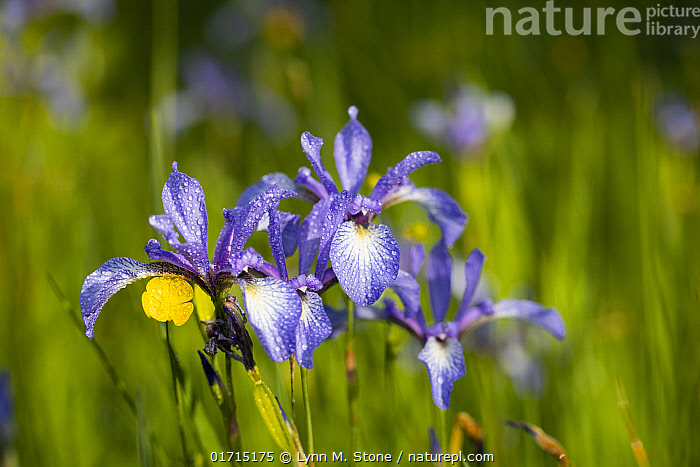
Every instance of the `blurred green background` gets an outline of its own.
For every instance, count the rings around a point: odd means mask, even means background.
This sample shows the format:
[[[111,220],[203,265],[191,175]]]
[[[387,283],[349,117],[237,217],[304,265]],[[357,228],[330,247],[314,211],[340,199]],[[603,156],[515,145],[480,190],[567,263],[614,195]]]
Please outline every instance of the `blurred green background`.
[[[375,144],[370,172],[382,173],[411,151],[435,149],[445,162],[416,172],[414,182],[447,190],[471,217],[454,255],[463,258],[476,245],[486,253],[486,275],[496,297],[527,296],[561,311],[568,329],[561,344],[545,333],[503,322],[465,343],[467,375],[456,383],[446,420],[465,410],[484,428],[485,452],[495,454],[496,465],[557,465],[528,436],[504,425],[505,420],[527,420],[561,441],[574,465],[637,465],[616,388],[625,388],[632,421],[653,465],[700,465],[700,346],[700,249],[700,205],[697,112],[700,93],[700,43],[698,39],[622,35],[613,27],[603,36],[486,36],[485,7],[507,5],[514,12],[525,4],[502,2],[246,1],[154,2],[6,0],[0,3],[0,212],[0,366],[10,370],[16,426],[9,465],[148,465],[148,438],[176,465],[183,462],[171,374],[160,323],[145,318],[139,301],[146,282],[131,285],[108,302],[94,334],[137,406],[138,417],[130,411],[86,337],[77,329],[46,277],[52,275],[77,315],[79,290],[85,277],[110,257],[128,256],[144,261],[143,244],[158,235],[146,222],[149,214],[163,212],[158,199],[172,160],[203,185],[209,210],[211,247],[223,222],[220,209],[232,207],[245,187],[272,170],[294,175],[306,163],[298,138],[304,129],[325,139],[324,157],[330,169],[332,139],[347,119],[347,106],[355,105]],[[361,449],[368,452],[423,452],[429,448],[428,427],[440,423],[415,344],[384,324],[361,324],[357,332]],[[348,451],[348,434],[343,338],[325,343],[315,352],[316,367],[309,374],[316,452]],[[424,98],[448,117],[460,88],[486,99],[497,95],[507,122],[485,127],[477,142],[466,147],[425,132],[416,122]],[[223,425],[209,393],[196,350],[204,347],[194,321],[170,331],[193,398],[204,403],[198,417],[211,420],[212,437],[200,441],[187,416],[188,446],[205,454],[223,449]],[[240,364],[233,366],[243,449],[277,451],[252,402],[251,385]],[[406,206],[383,215],[402,239],[437,240],[436,228],[420,229],[426,218],[416,207]],[[289,364],[272,364],[256,346],[258,365],[290,415]],[[161,111],[165,130],[163,162],[149,159],[150,109]],[[534,389],[512,377],[528,361],[537,373]],[[295,412],[303,441],[305,427],[297,374]],[[686,113],[676,118],[667,102],[679,102]],[[265,252],[262,233],[251,242]],[[506,351],[517,338],[516,359]],[[288,203],[286,209],[309,209]]]

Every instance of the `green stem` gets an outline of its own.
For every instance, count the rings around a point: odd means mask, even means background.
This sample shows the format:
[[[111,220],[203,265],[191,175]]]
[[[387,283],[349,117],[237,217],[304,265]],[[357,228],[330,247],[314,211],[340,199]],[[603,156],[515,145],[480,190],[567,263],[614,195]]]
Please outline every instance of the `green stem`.
[[[438,409],[438,416],[440,428],[440,444],[442,448],[442,453],[447,453],[449,448],[449,441],[447,435],[447,428],[446,411],[444,410]],[[445,465],[445,461],[443,459],[442,463],[443,467]]]
[[[295,368],[295,359],[296,361],[295,355],[292,355],[289,361],[290,361],[290,397],[292,417],[294,419],[296,419],[295,405],[294,390]]]
[[[232,358],[227,355],[225,358],[226,376],[227,382],[227,391],[229,395],[230,405],[230,413],[228,417],[227,424],[228,442],[235,452],[240,452],[242,447],[239,427],[237,417],[237,407],[235,403],[233,379],[232,374]]]
[[[347,320],[346,345],[346,352],[345,359],[347,388],[348,406],[350,430],[350,452],[354,453],[356,449],[358,433],[358,417],[357,413],[358,399],[358,386],[355,355],[354,348],[354,312],[355,304],[349,297],[347,300],[347,311],[348,315]],[[351,457],[350,464],[355,465]]]
[[[184,423],[184,416],[185,410],[183,405],[182,396],[180,389],[178,374],[179,370],[176,357],[170,341],[169,330],[169,322],[165,322],[165,341],[170,361],[175,402],[177,409],[177,413],[179,429],[184,459],[187,466],[192,465],[188,452]]]
[[[387,418],[394,421],[398,420],[396,401],[396,393],[394,373],[396,358],[396,354],[397,336],[393,326],[390,324],[387,325],[387,332],[385,340],[385,356],[384,379],[384,384],[386,395],[386,400],[393,402],[387,405]],[[388,430],[388,442],[390,447],[396,448],[396,434],[394,430]]]
[[[312,423],[310,403],[308,392],[308,380],[307,369],[300,366],[302,392],[305,414],[306,414],[307,434],[308,441],[307,442],[307,453],[310,455],[314,454],[314,445]]]
[[[227,441],[230,448],[235,452],[240,452],[242,447],[240,434],[240,430],[237,418],[237,408],[235,398],[232,371],[232,359],[227,354],[225,357],[225,369],[227,401],[229,410],[228,413],[222,413],[227,432]],[[215,307],[215,319],[225,319],[224,304],[224,298],[225,294],[222,295],[213,300]],[[204,331],[203,336],[206,342],[207,337]]]

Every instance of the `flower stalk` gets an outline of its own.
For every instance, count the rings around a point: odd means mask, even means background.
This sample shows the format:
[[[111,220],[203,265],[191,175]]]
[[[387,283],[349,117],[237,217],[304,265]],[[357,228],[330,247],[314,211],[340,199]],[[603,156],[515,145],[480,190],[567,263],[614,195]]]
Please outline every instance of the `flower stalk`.
[[[355,304],[349,297],[347,303],[347,314],[346,350],[345,357],[348,408],[350,431],[350,452],[355,452],[357,444],[357,440],[359,427],[359,422],[357,406],[358,406],[358,392],[359,394],[356,366],[354,339],[354,326]],[[353,460],[349,461],[354,464]]]
[[[171,369],[171,373],[173,385],[174,399],[177,411],[178,425],[184,457],[185,465],[189,466],[192,465],[188,450],[184,424],[184,414],[185,412],[183,404],[179,381],[182,376],[182,371],[179,365],[170,341],[169,328],[169,322],[164,323],[165,332],[164,341],[168,353]]]
[[[314,455],[314,444],[312,423],[310,402],[308,390],[308,371],[305,367],[300,367],[302,394],[306,418],[307,432],[307,451],[309,455]]]

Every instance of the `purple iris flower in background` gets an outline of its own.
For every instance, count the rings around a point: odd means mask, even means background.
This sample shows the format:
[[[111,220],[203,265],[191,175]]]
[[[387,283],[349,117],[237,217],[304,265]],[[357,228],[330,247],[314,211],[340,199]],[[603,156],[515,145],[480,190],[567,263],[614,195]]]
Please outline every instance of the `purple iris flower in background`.
[[[689,101],[684,97],[680,95],[663,98],[656,106],[656,118],[658,127],[670,143],[677,148],[686,153],[691,154],[697,152],[700,147],[700,119]]]
[[[510,96],[502,92],[488,92],[480,87],[472,84],[461,86],[447,98],[445,102],[431,99],[425,99],[414,102],[409,112],[409,116],[414,126],[431,139],[439,143],[447,145],[451,152],[461,155],[470,155],[479,151],[492,133],[501,129],[508,128],[513,122],[515,115],[515,106]]]
[[[423,348],[418,357],[426,366],[431,384],[433,400],[438,407],[445,410],[449,407],[451,394],[455,381],[467,373],[460,338],[486,322],[502,318],[513,318],[527,321],[544,329],[560,340],[565,336],[564,323],[558,311],[528,300],[504,299],[494,304],[488,299],[472,304],[485,258],[480,249],[474,249],[467,258],[464,270],[466,285],[462,301],[452,321],[445,320],[451,297],[451,278],[452,260],[443,242],[439,242],[432,250],[428,259],[427,274],[429,285],[431,306],[435,323],[428,327],[420,304],[420,289],[414,276],[420,268],[424,254],[422,247],[414,248],[411,255],[415,257],[412,268],[413,275],[400,270],[396,281],[391,287],[403,304],[403,310],[391,299],[384,300],[384,309],[364,307],[358,310],[358,317],[368,319],[382,319],[398,324],[423,343]]]
[[[111,258],[85,279],[80,296],[81,311],[88,337],[92,338],[96,319],[105,303],[118,291],[136,280],[153,276],[179,277],[197,285],[215,301],[222,301],[228,289],[235,283],[242,288],[250,322],[264,348],[273,361],[282,361],[288,358],[295,349],[296,341],[295,337],[296,327],[302,313],[302,302],[295,288],[286,281],[260,271],[265,269],[265,260],[252,248],[244,249],[244,244],[257,227],[262,217],[275,212],[280,200],[295,195],[292,191],[273,185],[252,199],[244,206],[224,210],[225,223],[218,238],[211,262],[208,253],[208,222],[203,190],[198,181],[177,170],[177,164],[173,162],[173,169],[163,189],[162,197],[165,214],[151,216],[148,221],[170,244],[174,252],[163,250],[157,240],[150,240],[144,248],[151,262],[145,263],[126,257]],[[184,243],[179,241],[182,235]]]
[[[316,258],[315,277],[325,284],[335,278],[349,297],[360,306],[374,303],[388,286],[396,280],[399,269],[399,247],[387,225],[373,223],[375,216],[388,206],[405,201],[414,201],[426,211],[431,220],[440,227],[444,243],[450,247],[460,235],[468,218],[453,199],[443,191],[432,188],[417,188],[407,176],[419,167],[440,161],[439,155],[430,151],[413,152],[385,173],[377,182],[369,197],[358,194],[367,174],[371,158],[372,142],[370,135],[357,119],[357,109],[353,106],[348,109],[350,120],[335,137],[334,158],[342,189],[338,188],[332,176],[322,164],[320,152],[323,140],[305,132],[301,138],[302,147],[318,178],[313,178],[310,169],[302,166],[294,182],[282,173],[269,174],[247,190],[248,196],[265,190],[272,182],[297,191],[297,196],[314,203],[311,213],[302,221],[298,232],[299,274],[307,274]],[[326,269],[329,260],[332,268]]]
[[[51,123],[62,130],[73,131],[83,128],[90,111],[89,89],[94,85],[85,78],[99,73],[96,57],[101,57],[104,52],[97,42],[92,41],[93,31],[103,27],[114,16],[115,6],[111,0],[7,0],[0,2],[0,40],[3,45],[3,54],[0,64],[3,78],[0,93],[16,95],[33,94],[47,106]],[[51,25],[29,50],[24,44],[24,38],[27,34],[36,35],[35,24],[44,24],[48,21]],[[61,18],[69,15],[72,19],[66,23]],[[38,30],[47,29],[42,26]]]

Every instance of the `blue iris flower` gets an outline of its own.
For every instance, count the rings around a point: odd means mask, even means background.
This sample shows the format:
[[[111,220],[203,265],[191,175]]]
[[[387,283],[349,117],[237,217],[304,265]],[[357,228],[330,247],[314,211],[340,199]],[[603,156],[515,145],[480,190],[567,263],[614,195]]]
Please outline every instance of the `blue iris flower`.
[[[321,297],[318,292],[323,288],[322,282],[314,276],[301,274],[289,280],[285,257],[292,255],[296,247],[296,232],[298,227],[299,216],[271,209],[260,219],[257,230],[267,230],[271,249],[275,265],[264,263],[260,269],[274,279],[283,281],[296,292],[301,304],[301,311],[295,323],[293,343],[294,347],[287,352],[285,359],[293,352],[300,366],[307,368],[313,368],[313,352],[332,332],[331,323],[324,309]],[[244,298],[246,306],[252,316],[258,309],[268,307],[272,308],[276,304],[249,298],[247,286],[244,290]],[[239,205],[245,203],[247,197],[244,193],[239,201]],[[275,295],[268,295],[271,300],[275,299]],[[279,342],[277,338],[277,344],[272,343],[276,349]]]
[[[251,248],[244,248],[247,239],[259,226],[263,218],[272,219],[272,228],[268,229],[271,244],[282,244],[281,232],[298,222],[298,217],[281,216],[276,209],[282,199],[294,196],[295,192],[273,184],[241,206],[223,210],[225,221],[216,244],[214,255],[210,258],[208,252],[208,221],[203,189],[197,180],[177,170],[177,164],[173,163],[172,171],[163,189],[162,197],[165,214],[150,216],[149,223],[162,234],[174,251],[162,250],[158,240],[152,239],[144,246],[150,262],[146,263],[125,257],[112,258],[87,277],[80,292],[80,303],[87,336],[93,338],[95,322],[106,302],[119,290],[140,279],[155,276],[178,277],[197,285],[215,301],[222,300],[227,290],[235,283],[242,289],[250,323],[271,359],[278,362],[286,360],[296,349],[296,330],[304,309],[303,301],[296,289],[288,281],[281,279],[278,271]]]
[[[455,381],[467,374],[460,338],[486,322],[503,318],[512,318],[527,321],[546,330],[558,339],[563,339],[565,332],[564,323],[557,309],[547,308],[533,301],[512,299],[503,299],[494,304],[488,299],[473,303],[485,257],[479,249],[474,249],[467,258],[464,269],[466,285],[462,301],[452,321],[445,320],[451,297],[451,280],[452,260],[443,241],[439,242],[430,253],[426,273],[429,285],[431,306],[435,324],[428,326],[420,304],[420,288],[414,277],[420,268],[425,256],[422,246],[416,244],[411,253],[412,274],[400,270],[396,281],[391,287],[402,303],[403,309],[390,299],[384,300],[384,308],[363,307],[357,311],[360,318],[386,320],[401,326],[420,341],[424,345],[417,358],[426,365],[431,385],[433,400],[439,408],[446,410],[450,404],[450,397]]]
[[[428,213],[429,218],[439,226],[445,244],[450,247],[460,235],[467,221],[467,216],[453,199],[443,191],[433,188],[417,188],[407,176],[419,167],[440,161],[439,155],[430,151],[413,152],[396,165],[388,169],[378,181],[368,197],[358,193],[366,177],[371,158],[372,141],[368,132],[357,119],[357,108],[349,107],[350,120],[336,136],[334,147],[335,164],[341,183],[340,190],[322,162],[320,152],[324,140],[305,132],[301,138],[302,147],[318,179],[313,178],[310,168],[302,167],[294,181],[282,173],[268,174],[244,192],[245,199],[265,190],[274,183],[284,188],[296,191],[298,197],[314,203],[311,212],[301,223],[297,235],[299,254],[299,274],[306,275],[316,259],[315,277],[324,284],[336,278],[348,297],[360,306],[374,303],[388,286],[395,282],[399,271],[399,246],[387,225],[373,223],[374,218],[386,207],[405,201],[414,201]],[[327,269],[329,260],[332,267]]]

